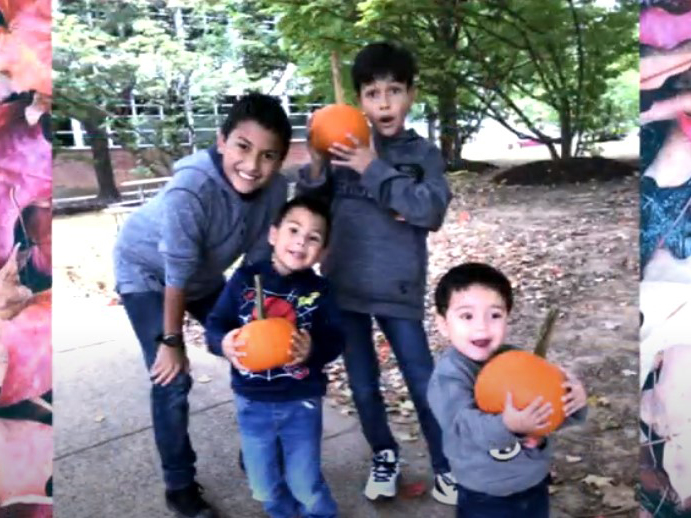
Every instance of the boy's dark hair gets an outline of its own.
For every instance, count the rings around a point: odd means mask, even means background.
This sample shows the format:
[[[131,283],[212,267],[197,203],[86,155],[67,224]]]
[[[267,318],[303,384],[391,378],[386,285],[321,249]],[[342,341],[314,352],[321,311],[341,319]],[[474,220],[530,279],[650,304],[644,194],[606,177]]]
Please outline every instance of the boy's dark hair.
[[[331,230],[331,218],[330,207],[321,199],[311,195],[298,195],[289,200],[282,206],[274,220],[273,224],[276,228],[281,224],[283,220],[290,211],[295,208],[303,208],[314,214],[323,218],[325,222],[325,232],[323,238],[324,242],[322,246],[327,247]]]
[[[238,99],[232,106],[221,128],[222,134],[225,140],[239,123],[249,120],[255,121],[266,129],[275,133],[278,137],[282,146],[280,159],[284,159],[288,152],[292,135],[292,128],[286,112],[277,98],[257,92],[252,92]]]
[[[418,71],[414,56],[407,49],[387,42],[378,42],[367,45],[359,51],[355,58],[351,71],[351,76],[354,89],[359,96],[362,86],[371,83],[378,79],[384,79],[391,76],[394,81],[405,83],[409,89],[413,85],[415,76]]]
[[[511,284],[507,277],[499,270],[487,264],[472,262],[468,262],[452,268],[443,275],[436,288],[434,297],[437,314],[444,316],[448,310],[451,297],[454,292],[466,289],[473,285],[479,285],[493,290],[500,294],[506,305],[507,311],[511,311],[513,304],[513,296]]]

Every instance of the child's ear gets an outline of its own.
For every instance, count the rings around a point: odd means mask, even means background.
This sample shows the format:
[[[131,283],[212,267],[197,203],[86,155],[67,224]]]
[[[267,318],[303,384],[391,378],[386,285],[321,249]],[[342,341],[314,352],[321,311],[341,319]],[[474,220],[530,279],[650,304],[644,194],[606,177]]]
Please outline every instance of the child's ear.
[[[435,322],[438,330],[443,337],[448,339],[449,337],[448,327],[447,323],[446,318],[438,313],[435,313]]]
[[[223,136],[222,132],[219,130],[217,133],[217,139],[216,143],[219,153],[222,153],[227,139]]]
[[[268,237],[268,241],[270,245],[275,246],[277,237],[278,230],[276,226],[275,225],[271,225],[269,230]]]

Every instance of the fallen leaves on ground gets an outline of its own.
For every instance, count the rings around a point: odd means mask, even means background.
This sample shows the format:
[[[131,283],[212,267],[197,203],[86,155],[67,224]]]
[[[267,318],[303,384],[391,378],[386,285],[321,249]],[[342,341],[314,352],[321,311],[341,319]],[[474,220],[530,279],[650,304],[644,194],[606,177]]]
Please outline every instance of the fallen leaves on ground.
[[[632,177],[621,181],[552,187],[499,185],[478,174],[450,175],[454,196],[442,228],[428,236],[428,277],[425,326],[433,354],[438,355],[447,344],[434,328],[433,288],[443,273],[458,263],[474,260],[487,262],[501,269],[511,280],[515,289],[515,305],[510,317],[510,342],[532,348],[544,316],[552,306],[560,310],[548,357],[577,368],[589,392],[591,408],[587,431],[567,429],[557,434],[555,467],[559,470],[559,480],[552,487],[555,502],[571,516],[601,514],[605,488],[582,481],[591,473],[606,479],[616,473],[618,485],[631,486],[638,478],[634,456],[622,457],[622,452],[629,443],[637,445],[636,415],[638,404],[636,393],[638,365],[638,250],[630,244],[637,242],[638,208],[638,178]],[[426,455],[426,444],[419,431],[417,415],[389,342],[373,323],[373,337],[380,365],[382,393],[393,432],[402,437],[419,440],[405,444]],[[85,240],[80,251],[71,241],[70,263],[64,250],[55,270],[56,281],[92,296],[102,297],[105,305],[112,303],[112,267],[106,259],[112,246],[108,240]],[[357,416],[343,362],[341,358],[326,368],[330,382],[326,399],[342,415]],[[185,324],[185,341],[204,348],[203,328],[191,319]],[[98,236],[116,236],[110,220],[102,219],[102,225],[111,224],[112,232],[100,228]],[[84,257],[92,258],[86,266],[77,262]],[[609,472],[599,473],[599,465],[607,465]],[[636,315],[630,322],[626,315]]]

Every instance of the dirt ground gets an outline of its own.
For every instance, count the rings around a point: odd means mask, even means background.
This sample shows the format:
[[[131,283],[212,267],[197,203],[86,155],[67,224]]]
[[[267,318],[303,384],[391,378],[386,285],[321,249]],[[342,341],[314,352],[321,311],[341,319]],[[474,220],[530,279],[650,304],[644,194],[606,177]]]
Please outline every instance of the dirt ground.
[[[548,308],[557,307],[559,314],[547,357],[580,374],[590,394],[590,414],[586,425],[557,432],[554,471],[553,502],[561,517],[638,516],[633,490],[638,478],[638,176],[606,182],[564,185],[555,187],[502,185],[492,182],[490,176],[466,173],[450,175],[454,197],[442,229],[429,236],[430,255],[427,327],[434,352],[445,346],[433,326],[431,292],[436,281],[451,265],[470,260],[485,260],[504,270],[515,285],[516,306],[511,317],[510,342],[531,347]],[[112,281],[110,252],[117,228],[113,215],[93,214],[55,217],[53,225],[54,288],[63,297],[93,298],[95,304],[117,304]],[[407,395],[385,341],[379,337],[379,355],[384,364],[383,383],[398,437],[424,448]],[[338,362],[331,367],[331,403],[346,413],[353,412],[342,365]],[[190,328],[191,333],[198,336],[198,328]]]

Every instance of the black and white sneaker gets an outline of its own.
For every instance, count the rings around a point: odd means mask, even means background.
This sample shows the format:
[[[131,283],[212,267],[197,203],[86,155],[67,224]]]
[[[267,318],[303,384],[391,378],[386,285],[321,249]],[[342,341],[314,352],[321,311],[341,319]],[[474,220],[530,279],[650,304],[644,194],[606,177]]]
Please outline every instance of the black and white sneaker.
[[[206,501],[200,496],[203,491],[203,487],[194,481],[191,485],[179,490],[166,490],[165,497],[167,507],[179,517],[190,518],[216,518],[217,516]]]
[[[400,473],[400,468],[399,461],[395,452],[391,449],[387,449],[375,453],[373,457],[373,463],[364,493],[367,498],[371,500],[376,500],[381,497],[390,498],[395,497],[397,490],[397,483]]]
[[[457,481],[451,472],[440,474],[435,474],[434,485],[432,492],[432,495],[434,499],[441,503],[449,505],[457,505],[458,496]]]

